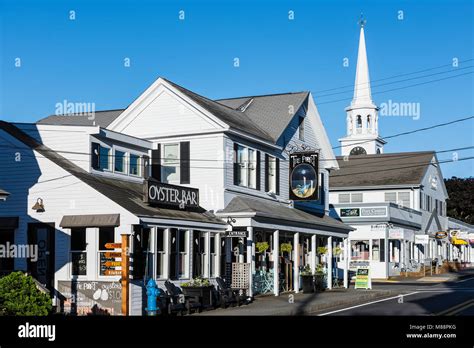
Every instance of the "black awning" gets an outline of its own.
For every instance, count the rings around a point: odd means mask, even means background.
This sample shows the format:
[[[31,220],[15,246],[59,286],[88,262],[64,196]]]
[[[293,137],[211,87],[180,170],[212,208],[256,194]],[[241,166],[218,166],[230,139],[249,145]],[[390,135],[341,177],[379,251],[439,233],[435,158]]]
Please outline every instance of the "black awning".
[[[118,227],[120,224],[120,214],[94,214],[92,215],[75,215],[63,216],[59,226],[65,228],[86,227]]]
[[[3,229],[14,229],[18,228],[19,222],[19,217],[0,217],[0,230]]]

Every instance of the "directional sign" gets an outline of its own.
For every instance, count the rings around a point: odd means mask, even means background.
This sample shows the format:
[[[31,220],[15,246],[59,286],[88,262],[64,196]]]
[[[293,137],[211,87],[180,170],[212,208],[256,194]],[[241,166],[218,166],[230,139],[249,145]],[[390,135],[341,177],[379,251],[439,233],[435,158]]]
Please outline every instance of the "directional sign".
[[[119,267],[123,264],[122,263],[121,261],[108,261],[103,264],[107,267]]]
[[[122,253],[120,252],[105,252],[104,254],[106,258],[118,258],[122,257]]]
[[[108,276],[121,275],[122,273],[122,271],[120,270],[107,270],[103,273]]]
[[[122,244],[120,243],[106,243],[105,246],[106,249],[117,249],[122,247]]]

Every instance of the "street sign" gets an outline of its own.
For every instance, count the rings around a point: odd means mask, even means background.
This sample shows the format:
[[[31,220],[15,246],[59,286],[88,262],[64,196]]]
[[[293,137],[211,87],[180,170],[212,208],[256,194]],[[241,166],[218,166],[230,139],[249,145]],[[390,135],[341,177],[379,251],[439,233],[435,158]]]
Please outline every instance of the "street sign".
[[[429,240],[429,236],[427,235],[415,235],[415,244],[421,244],[425,245],[428,244]]]
[[[107,270],[103,273],[108,276],[121,275],[122,273],[122,271],[120,270]]]
[[[105,252],[104,254],[106,258],[118,258],[122,257],[122,253],[120,252]]]
[[[103,264],[107,267],[119,267],[123,264],[122,263],[121,261],[108,261]]]
[[[106,249],[117,249],[122,247],[122,244],[120,243],[106,243],[105,246]]]
[[[239,237],[246,238],[247,236],[247,231],[229,231],[227,232],[226,233],[226,237]]]
[[[371,289],[371,285],[369,268],[367,267],[359,267],[356,272],[355,289]]]

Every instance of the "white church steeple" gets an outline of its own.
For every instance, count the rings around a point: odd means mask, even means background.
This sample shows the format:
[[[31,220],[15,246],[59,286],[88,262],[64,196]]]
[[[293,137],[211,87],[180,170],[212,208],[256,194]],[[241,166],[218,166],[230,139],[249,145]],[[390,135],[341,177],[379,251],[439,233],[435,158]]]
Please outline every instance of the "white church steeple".
[[[378,136],[378,107],[373,103],[371,95],[370,80],[364,30],[366,22],[362,17],[359,22],[360,28],[360,34],[354,91],[354,95],[350,105],[345,109],[347,114],[346,123],[347,121],[347,136],[339,140],[341,144],[341,155],[345,156],[349,155],[374,154],[383,152],[383,146],[386,142]]]

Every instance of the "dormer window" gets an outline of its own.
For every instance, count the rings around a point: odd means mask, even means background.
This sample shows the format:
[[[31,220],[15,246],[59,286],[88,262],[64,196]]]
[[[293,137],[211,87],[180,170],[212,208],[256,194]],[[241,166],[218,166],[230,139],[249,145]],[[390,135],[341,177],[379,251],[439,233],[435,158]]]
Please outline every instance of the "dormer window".
[[[115,159],[114,170],[115,172],[124,173],[126,172],[126,168],[125,164],[126,160],[126,153],[122,151],[116,150],[115,151]]]
[[[137,155],[132,153],[130,154],[129,167],[129,174],[132,175],[136,176],[140,176],[140,157]]]

